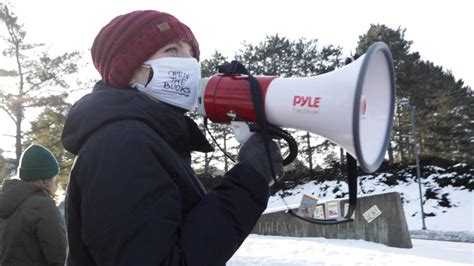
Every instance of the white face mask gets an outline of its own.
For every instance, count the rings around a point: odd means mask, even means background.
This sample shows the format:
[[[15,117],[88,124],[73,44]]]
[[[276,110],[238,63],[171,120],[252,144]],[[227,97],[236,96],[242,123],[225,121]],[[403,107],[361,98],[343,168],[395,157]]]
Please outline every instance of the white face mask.
[[[139,84],[135,84],[137,89],[144,92],[161,101],[187,110],[190,110],[196,106],[197,100],[197,91],[200,78],[201,80],[200,66],[195,58],[165,57],[165,58],[152,59],[143,63],[146,65],[150,65],[153,71],[153,76],[150,82],[145,86]]]

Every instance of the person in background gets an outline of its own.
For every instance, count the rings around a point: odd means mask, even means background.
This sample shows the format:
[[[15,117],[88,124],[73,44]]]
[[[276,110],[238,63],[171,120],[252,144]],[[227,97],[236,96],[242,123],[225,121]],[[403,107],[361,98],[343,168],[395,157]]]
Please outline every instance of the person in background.
[[[263,137],[256,133],[243,146],[238,155],[238,163],[226,173],[222,184],[207,193],[191,167],[191,151],[208,152],[213,150],[195,122],[185,114],[196,106],[198,83],[200,79],[199,46],[190,28],[168,13],[151,10],[140,10],[117,16],[100,30],[91,48],[92,61],[103,79],[96,83],[91,94],[86,95],[73,105],[66,120],[62,137],[63,146],[77,157],[70,176],[66,199],[66,220],[69,242],[68,265],[224,265],[231,257],[250,233],[267,204],[272,177]],[[283,174],[282,157],[278,145],[273,141],[269,141],[273,166],[279,177]]]
[[[13,265],[65,265],[67,245],[65,227],[62,219],[53,199],[56,191],[56,177],[59,172],[59,165],[53,154],[46,148],[40,145],[33,144],[24,151],[21,157],[17,173],[20,179],[8,179],[4,181],[0,197],[0,265],[4,266]]]

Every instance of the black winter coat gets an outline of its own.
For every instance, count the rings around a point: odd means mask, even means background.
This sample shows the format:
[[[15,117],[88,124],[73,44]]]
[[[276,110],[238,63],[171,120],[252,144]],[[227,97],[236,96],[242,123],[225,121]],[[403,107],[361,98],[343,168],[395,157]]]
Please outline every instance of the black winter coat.
[[[62,139],[64,147],[77,156],[70,178],[66,203],[66,215],[70,252],[68,258],[68,265],[225,265],[251,231],[266,206],[269,195],[269,189],[266,180],[250,167],[238,163],[226,174],[222,184],[206,193],[190,165],[190,151],[209,152],[212,148],[193,121],[185,115],[175,112],[167,105],[154,100],[145,94],[132,89],[113,89],[99,82],[92,93],[85,96],[72,107],[65,124]]]
[[[0,265],[5,266],[32,265],[30,266],[51,265],[61,266],[65,264],[67,244],[64,223],[56,206],[52,198],[47,195],[40,187],[37,187],[18,179],[12,179],[4,182],[0,196]]]

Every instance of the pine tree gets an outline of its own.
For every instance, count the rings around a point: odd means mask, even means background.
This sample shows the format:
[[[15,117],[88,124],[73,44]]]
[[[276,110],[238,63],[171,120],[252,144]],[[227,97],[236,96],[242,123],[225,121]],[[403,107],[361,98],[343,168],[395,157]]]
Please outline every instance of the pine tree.
[[[424,80],[418,82],[417,89],[412,96],[417,105],[417,119],[422,151],[425,156],[438,157],[451,160],[458,160],[464,162],[472,162],[474,153],[474,135],[473,131],[474,127],[473,117],[474,113],[474,100],[472,91],[469,87],[465,86],[462,80],[456,81],[451,73],[444,71],[442,67],[436,66],[432,63],[428,61],[423,61],[418,64],[419,71],[428,77]]]

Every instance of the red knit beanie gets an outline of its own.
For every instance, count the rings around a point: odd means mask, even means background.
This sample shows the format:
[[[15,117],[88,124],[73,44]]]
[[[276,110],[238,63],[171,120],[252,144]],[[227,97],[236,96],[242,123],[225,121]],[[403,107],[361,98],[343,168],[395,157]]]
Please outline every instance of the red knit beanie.
[[[199,61],[199,46],[191,30],[172,15],[162,12],[150,10],[144,10],[140,11],[136,11],[116,17],[105,26],[101,30],[95,38],[91,51],[93,63],[100,74],[104,82],[118,88],[123,88],[127,87],[134,73],[142,63],[147,60],[161,48],[171,43],[178,41],[185,41],[191,45],[195,58]]]

